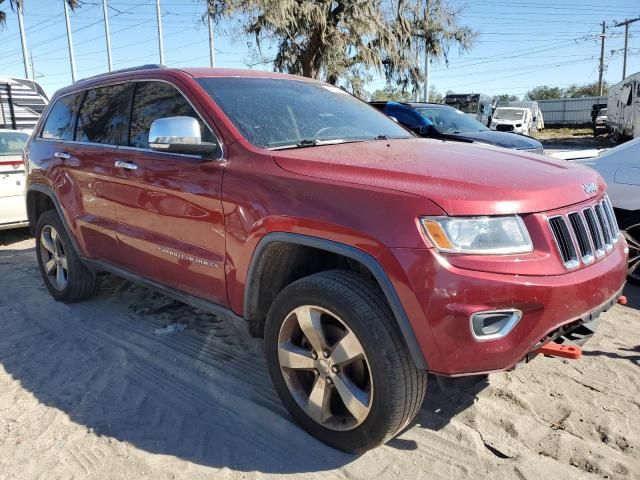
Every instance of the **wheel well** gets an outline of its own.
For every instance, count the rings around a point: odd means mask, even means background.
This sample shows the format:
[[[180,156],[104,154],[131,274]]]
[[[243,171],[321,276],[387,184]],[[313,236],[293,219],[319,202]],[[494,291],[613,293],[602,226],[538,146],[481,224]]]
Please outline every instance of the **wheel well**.
[[[247,303],[245,307],[244,318],[249,321],[251,334],[258,337],[263,336],[265,320],[269,309],[278,294],[289,284],[299,279],[321,271],[339,269],[354,271],[369,279],[379,287],[378,283],[369,269],[361,263],[348,257],[328,251],[308,246],[284,242],[273,242],[263,249],[253,269],[252,275],[248,276],[249,283],[244,287],[248,289]]]
[[[27,212],[29,223],[29,227],[32,235],[35,234],[35,228],[39,217],[46,211],[55,209],[55,205],[52,200],[47,194],[37,191],[29,191],[27,194],[26,204],[27,202]]]

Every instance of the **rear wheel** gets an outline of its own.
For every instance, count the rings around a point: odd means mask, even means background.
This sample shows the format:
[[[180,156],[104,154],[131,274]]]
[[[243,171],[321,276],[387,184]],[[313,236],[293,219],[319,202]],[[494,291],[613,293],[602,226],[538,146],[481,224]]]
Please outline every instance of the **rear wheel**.
[[[640,285],[640,213],[636,213],[627,217],[622,221],[621,226],[622,232],[626,239],[629,247],[628,276],[628,281],[633,284]]]
[[[56,211],[50,210],[42,214],[38,220],[35,233],[37,258],[42,277],[47,288],[53,297],[57,300],[71,303],[91,296],[95,290],[95,274],[83,264],[74,248]]]
[[[344,451],[361,452],[383,443],[395,435],[415,417],[422,403],[426,388],[426,373],[416,368],[394,324],[395,320],[379,289],[362,275],[344,271],[326,271],[298,280],[287,287],[279,294],[269,311],[265,328],[265,345],[267,362],[274,385],[284,404],[302,427],[321,441]]]

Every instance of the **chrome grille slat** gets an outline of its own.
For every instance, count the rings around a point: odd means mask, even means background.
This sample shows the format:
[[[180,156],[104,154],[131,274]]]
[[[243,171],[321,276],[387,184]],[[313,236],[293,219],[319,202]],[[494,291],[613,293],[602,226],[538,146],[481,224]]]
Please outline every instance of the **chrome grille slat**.
[[[548,217],[547,221],[555,242],[560,257],[566,269],[576,269],[580,264],[588,265],[608,254],[619,241],[619,229],[613,208],[606,194],[600,201],[584,207],[577,211],[571,211]]]

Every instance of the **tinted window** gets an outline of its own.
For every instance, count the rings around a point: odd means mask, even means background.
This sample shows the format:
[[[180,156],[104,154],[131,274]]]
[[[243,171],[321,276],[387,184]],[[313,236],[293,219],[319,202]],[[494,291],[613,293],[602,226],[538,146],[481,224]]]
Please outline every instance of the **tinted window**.
[[[443,107],[421,106],[416,108],[426,118],[433,123],[437,130],[443,133],[456,133],[482,131],[488,130],[485,126],[470,116],[458,110],[448,107]]]
[[[87,91],[78,116],[75,138],[78,141],[116,145],[121,143],[122,133],[128,114],[128,83],[98,88]]]
[[[290,148],[311,143],[373,140],[377,137],[396,138],[414,138],[410,133],[383,114],[338,88],[314,82],[265,78],[202,78],[198,81],[248,141],[259,147],[270,148]]]
[[[187,116],[197,119],[200,124],[202,138],[203,142],[217,143],[208,127],[202,121],[191,105],[177,89],[165,82],[140,82],[136,84],[129,136],[129,145],[135,147],[148,148],[148,137],[151,124],[157,119],[176,116]]]
[[[54,104],[50,110],[41,134],[42,138],[64,140],[71,140],[73,137],[73,124],[74,114],[82,96],[80,93],[59,98]]]
[[[404,106],[400,105],[388,104],[384,110],[386,114],[394,117],[403,125],[409,128],[416,128],[428,123],[422,116],[413,110]]]

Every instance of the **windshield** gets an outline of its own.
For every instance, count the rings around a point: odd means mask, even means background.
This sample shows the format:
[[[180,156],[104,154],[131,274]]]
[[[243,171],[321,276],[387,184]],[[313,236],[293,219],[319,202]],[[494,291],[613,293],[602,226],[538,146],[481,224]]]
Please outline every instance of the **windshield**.
[[[313,146],[321,144],[396,138],[414,138],[412,134],[379,111],[338,88],[313,82],[264,78],[202,78],[197,80],[249,142],[261,148],[289,148],[299,146]]]
[[[465,113],[469,113],[474,114],[478,113],[479,109],[479,95],[447,95],[444,102],[445,104]]]
[[[0,132],[0,156],[17,155],[21,155],[24,147],[28,138],[27,134],[20,132]]]
[[[486,127],[476,120],[460,111],[451,108],[443,107],[417,107],[416,110],[433,123],[434,126],[442,133],[458,133],[484,131],[488,130]]]
[[[513,120],[522,120],[524,117],[524,113],[525,113],[523,109],[503,108],[497,108],[494,113],[493,117],[494,119]]]
[[[598,112],[597,116],[607,116],[607,109],[605,108],[606,109],[602,109]]]

